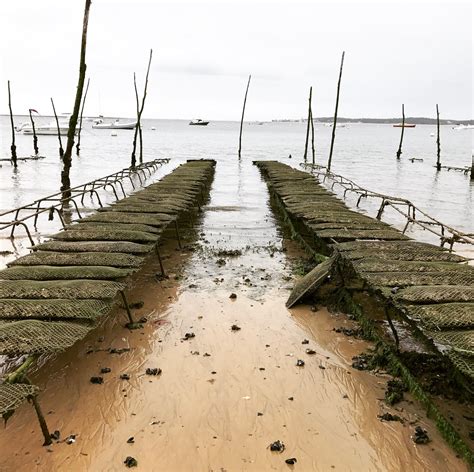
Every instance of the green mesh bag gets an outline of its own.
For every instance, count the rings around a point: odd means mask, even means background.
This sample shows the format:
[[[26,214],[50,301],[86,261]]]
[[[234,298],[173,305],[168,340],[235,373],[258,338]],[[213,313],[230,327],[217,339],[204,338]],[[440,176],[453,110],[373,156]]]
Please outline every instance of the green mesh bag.
[[[81,300],[59,299],[36,300],[20,299],[0,299],[0,318],[4,320],[36,319],[43,320],[61,320],[68,319],[93,323],[100,317],[107,314],[112,307],[112,303],[100,300]]]
[[[61,266],[96,266],[127,267],[132,267],[137,268],[142,264],[143,258],[123,253],[95,252],[67,253],[43,251],[38,251],[22,257],[10,263],[9,266],[29,266],[38,265]]]
[[[0,416],[7,418],[6,417],[15,410],[26,400],[30,397],[37,394],[39,388],[33,385],[17,383],[12,384],[4,383],[0,385]]]
[[[76,242],[70,241],[56,241],[52,240],[35,246],[32,248],[35,250],[62,252],[68,253],[93,252],[126,253],[143,255],[143,256],[152,251],[154,246],[151,244],[142,244],[123,241],[119,242],[111,241],[80,241]]]
[[[446,304],[418,305],[404,306],[404,308],[408,316],[412,319],[422,324],[424,328],[432,331],[437,330],[443,330],[474,329],[474,304],[470,303],[450,303]]]
[[[9,355],[38,354],[57,352],[65,349],[84,337],[91,328],[85,325],[81,324],[66,322],[49,322],[34,320],[9,321],[0,321],[0,354]]]
[[[79,230],[69,230],[52,235],[53,239],[64,241],[118,241],[141,242],[157,242],[158,236],[156,235],[139,231],[126,230],[110,228],[107,232],[104,227],[104,230],[99,229],[91,230],[93,229]]]
[[[41,266],[33,266],[29,267],[23,266],[16,266],[0,271],[0,280],[58,280],[87,279],[102,280],[106,279],[111,280],[124,278],[131,274],[134,270],[99,266],[73,266],[69,267]]]
[[[110,299],[114,298],[118,291],[124,288],[125,284],[107,280],[82,280],[51,280],[47,281],[27,280],[0,280],[0,298],[46,299],[51,298],[84,299]]]

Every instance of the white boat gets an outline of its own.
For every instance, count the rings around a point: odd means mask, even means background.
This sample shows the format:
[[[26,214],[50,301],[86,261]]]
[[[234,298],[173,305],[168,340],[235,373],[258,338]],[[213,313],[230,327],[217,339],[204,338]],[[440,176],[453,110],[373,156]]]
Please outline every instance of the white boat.
[[[465,130],[474,129],[474,125],[462,125],[462,124],[452,128],[455,130]]]
[[[58,135],[58,127],[55,120],[52,120],[49,124],[45,125],[35,125],[35,131],[36,135]],[[16,128],[17,132],[27,135],[33,135],[33,129],[31,123],[24,123]],[[69,127],[69,123],[63,120],[59,120],[59,129],[60,135],[67,135]],[[75,136],[78,130],[76,125]]]
[[[209,123],[209,121],[205,121],[201,119],[194,119],[189,122],[189,125],[202,126],[207,126]]]
[[[104,122],[102,118],[98,118],[100,119],[95,120],[93,126],[92,124],[92,128],[97,129],[116,129],[133,130],[136,126],[137,125],[137,121],[129,122],[122,122],[121,123],[119,119],[117,119],[113,122],[108,123]]]

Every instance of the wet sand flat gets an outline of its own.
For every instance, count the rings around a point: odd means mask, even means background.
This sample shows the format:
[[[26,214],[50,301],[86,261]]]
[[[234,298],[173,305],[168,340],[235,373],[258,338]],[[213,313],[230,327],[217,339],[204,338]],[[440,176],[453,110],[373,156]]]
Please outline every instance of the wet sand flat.
[[[31,406],[23,404],[0,435],[1,470],[125,471],[124,458],[132,455],[138,462],[137,471],[261,471],[274,470],[329,471],[468,470],[448,447],[417,404],[404,400],[395,412],[382,403],[387,377],[351,369],[351,358],[369,346],[366,342],[334,332],[333,328],[350,324],[346,317],[304,305],[288,312],[284,305],[292,283],[291,265],[302,254],[292,241],[284,240],[269,207],[265,185],[251,164],[218,166],[209,204],[205,209],[198,227],[199,240],[179,253],[172,241],[163,249],[169,280],[157,281],[158,264],[154,261],[138,273],[134,287],[129,293],[130,301],[144,301],[143,307],[134,312],[149,319],[142,330],[130,331],[123,328],[125,318],[122,310],[84,340],[45,365],[31,379],[43,389],[40,400],[51,430],[60,430],[62,440],[48,448],[42,447],[39,429]],[[427,445],[415,445],[410,438],[414,429],[411,420],[428,430],[433,441]],[[390,410],[405,418],[405,423],[380,421],[376,415]],[[269,444],[280,439],[287,448],[281,453],[270,451]],[[103,375],[103,385],[90,384],[90,376]],[[146,375],[146,368],[161,368],[161,375]],[[108,348],[131,348],[121,354],[111,354]],[[73,445],[62,442],[70,434],[76,435]],[[298,459],[293,467],[284,463],[289,457]],[[99,374],[102,367],[111,368],[111,373]],[[120,379],[120,374],[128,374],[129,380]],[[306,365],[297,367],[298,358]]]

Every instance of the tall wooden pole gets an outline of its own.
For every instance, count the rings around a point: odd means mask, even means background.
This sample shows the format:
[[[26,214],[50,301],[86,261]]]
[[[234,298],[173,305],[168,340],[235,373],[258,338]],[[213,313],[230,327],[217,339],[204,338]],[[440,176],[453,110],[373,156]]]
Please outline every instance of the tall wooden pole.
[[[72,115],[69,120],[69,124],[66,147],[63,158],[63,168],[61,174],[61,190],[63,193],[63,198],[69,198],[71,194],[70,189],[70,180],[69,175],[72,162],[72,151],[74,144],[74,140],[81,102],[84,85],[86,70],[87,67],[85,61],[89,12],[91,4],[91,0],[85,0],[82,35],[81,44],[79,73],[78,82]]]
[[[35,156],[38,156],[39,152],[38,145],[38,140],[35,129],[35,124],[32,115],[32,109],[29,109],[29,115],[32,127],[33,135],[33,144],[34,148]]]
[[[143,146],[142,142],[141,121],[141,117],[144,109],[145,101],[147,93],[147,89],[150,69],[152,58],[152,49],[150,49],[150,52],[145,81],[144,90],[141,106],[140,106],[139,102],[137,86],[136,81],[136,75],[134,72],[134,85],[136,101],[137,119],[137,123],[135,128],[132,151],[131,158],[131,167],[135,167],[136,163],[136,148],[137,140],[138,136],[140,139],[139,158],[141,164],[143,161]]]
[[[311,130],[311,135],[312,153],[312,163],[314,166],[315,162],[315,154],[314,135],[314,125],[312,111],[312,107],[311,105],[310,112]]]
[[[307,159],[307,154],[309,138],[310,127],[311,113],[311,109],[312,91],[312,87],[311,85],[310,89],[308,101],[308,114],[306,132],[304,158],[305,163]]]
[[[441,164],[440,157],[441,153],[440,144],[440,126],[439,113],[439,109],[438,104],[436,104],[437,122],[437,164],[436,166],[438,171],[442,170],[441,169]]]
[[[405,119],[404,104],[402,104],[402,124],[400,140],[399,145],[396,156],[399,160],[402,153],[402,148],[404,133],[405,123]]]
[[[11,128],[12,134],[11,155],[11,159],[15,168],[17,167],[17,158],[15,140],[15,131],[13,117],[11,102],[10,82],[8,79],[8,99],[10,118]]]
[[[240,159],[241,155],[241,149],[242,133],[244,117],[246,104],[249,87],[251,79],[251,75],[249,75],[248,81],[245,94],[242,112],[241,119],[240,127],[239,140],[238,156]]]
[[[343,51],[341,59],[341,62],[338,82],[337,91],[335,110],[333,125],[331,143],[329,156],[328,161],[327,170],[330,171],[331,167],[333,151],[337,124],[337,118],[339,99],[340,91],[340,87],[342,75],[343,67],[345,52]]]
[[[62,145],[61,133],[58,119],[54,103],[53,98],[51,98],[51,101],[54,114],[57,128],[57,131],[59,143],[59,154],[62,159],[64,155],[64,151]]]
[[[76,151],[76,153],[79,157],[80,149],[80,140],[82,127],[83,113],[87,95],[89,87],[90,79],[89,77],[88,79],[86,87],[86,88],[82,102],[82,105],[80,113],[79,126],[77,138]]]

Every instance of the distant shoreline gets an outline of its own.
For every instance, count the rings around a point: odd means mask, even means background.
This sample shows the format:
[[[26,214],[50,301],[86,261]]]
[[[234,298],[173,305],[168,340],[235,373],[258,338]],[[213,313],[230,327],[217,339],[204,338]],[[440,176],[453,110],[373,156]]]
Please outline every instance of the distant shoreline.
[[[340,123],[353,123],[376,124],[397,124],[402,122],[401,118],[350,118],[338,117],[337,122]],[[418,117],[405,117],[405,124],[421,124],[434,125],[438,122],[435,118]],[[474,125],[474,120],[440,119],[440,125]],[[319,117],[312,120],[316,123],[333,123],[334,117]],[[307,119],[297,120],[290,120],[282,119],[280,120],[271,120],[274,122],[285,122],[302,121],[306,123]]]
[[[338,123],[352,123],[375,124],[394,124],[401,123],[401,118],[352,118],[338,117]],[[436,119],[424,117],[406,117],[405,121],[407,124],[434,125],[436,124]],[[440,125],[474,125],[474,119],[467,120],[445,119],[440,119]],[[261,120],[244,120],[247,122],[272,122],[276,123],[293,122],[306,122],[307,118],[295,119],[284,119]],[[332,123],[334,118],[332,117],[317,117],[313,119],[313,123]],[[145,120],[164,120],[189,121],[189,118],[142,118]],[[232,121],[238,122],[238,120],[216,120],[210,119],[210,121],[219,122],[227,122]],[[29,119],[29,115],[15,114],[14,117],[24,117],[25,119]],[[42,118],[54,118],[54,115],[41,115]],[[84,116],[84,120],[95,118],[97,116]],[[115,119],[117,116],[103,118],[107,119]],[[8,114],[0,114],[0,116],[8,117]],[[127,117],[120,117],[120,119],[127,119]]]

